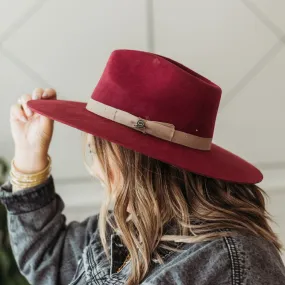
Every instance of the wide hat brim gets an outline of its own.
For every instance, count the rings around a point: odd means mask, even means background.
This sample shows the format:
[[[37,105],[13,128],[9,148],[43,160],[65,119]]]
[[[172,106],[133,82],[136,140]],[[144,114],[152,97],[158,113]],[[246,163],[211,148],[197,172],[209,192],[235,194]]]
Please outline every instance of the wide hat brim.
[[[263,179],[263,175],[258,169],[248,162],[236,155],[212,143],[211,151],[205,151],[197,150],[157,138],[140,132],[95,114],[86,109],[86,103],[62,100],[33,100],[28,102],[29,108],[35,112],[54,120],[75,128],[87,133],[94,135],[156,159],[204,176],[231,182],[255,184],[259,182]]]

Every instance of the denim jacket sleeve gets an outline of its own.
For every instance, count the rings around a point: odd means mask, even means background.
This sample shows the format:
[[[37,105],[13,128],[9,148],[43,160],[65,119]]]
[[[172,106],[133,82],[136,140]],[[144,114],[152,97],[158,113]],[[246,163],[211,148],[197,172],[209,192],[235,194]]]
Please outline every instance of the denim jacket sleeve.
[[[59,195],[55,193],[53,179],[51,176],[45,183],[36,187],[13,192],[10,183],[4,184],[0,190],[0,201],[6,206],[8,213],[8,225],[12,249],[19,268],[22,273],[32,285],[63,284],[68,284],[71,280],[76,270],[78,261],[81,257],[83,249],[89,242],[92,234],[97,229],[97,216],[92,216],[81,223],[77,222],[72,222],[67,225],[65,216],[62,213],[65,205]]]

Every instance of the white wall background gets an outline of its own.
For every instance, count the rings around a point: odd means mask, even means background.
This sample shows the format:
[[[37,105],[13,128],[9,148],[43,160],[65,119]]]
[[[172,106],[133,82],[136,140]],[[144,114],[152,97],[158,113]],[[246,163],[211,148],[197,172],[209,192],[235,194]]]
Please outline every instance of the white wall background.
[[[98,80],[110,52],[117,48],[140,49],[159,53],[177,59],[220,85],[223,89],[223,97],[216,127],[215,142],[244,157],[261,168],[265,176],[262,185],[270,196],[268,207],[278,224],[274,227],[285,243],[285,137],[285,0],[199,0],[141,0],[137,1],[125,0],[115,1],[103,0],[0,0],[0,126],[1,130],[0,145],[0,154],[10,160],[13,155],[13,146],[9,128],[9,107],[22,93],[29,93],[36,87],[52,87],[58,90],[59,98],[86,101],[90,95]],[[53,159],[53,172],[57,185],[57,190],[63,197],[66,203],[66,213],[69,220],[75,219],[80,220],[97,211],[104,193],[99,185],[90,179],[82,164],[81,137],[79,131],[57,124],[51,151]]]

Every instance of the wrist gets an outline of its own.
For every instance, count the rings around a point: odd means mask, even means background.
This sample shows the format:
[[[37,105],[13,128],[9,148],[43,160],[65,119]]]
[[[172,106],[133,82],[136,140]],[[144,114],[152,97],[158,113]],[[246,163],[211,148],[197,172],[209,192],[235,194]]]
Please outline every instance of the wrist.
[[[42,152],[32,151],[34,152],[29,151],[25,151],[16,149],[15,152],[14,161],[14,165],[18,171],[24,173],[28,174],[32,173],[36,173],[45,169],[48,164],[48,156],[47,152]]]

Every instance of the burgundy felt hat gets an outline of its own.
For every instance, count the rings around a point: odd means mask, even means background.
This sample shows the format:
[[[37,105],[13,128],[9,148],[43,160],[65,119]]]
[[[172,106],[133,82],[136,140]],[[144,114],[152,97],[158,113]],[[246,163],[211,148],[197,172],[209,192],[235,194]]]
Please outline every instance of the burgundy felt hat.
[[[111,54],[104,71],[88,102],[78,102],[62,100],[35,100],[29,101],[28,105],[33,111],[70,126],[154,158],[204,176],[239,183],[259,183],[263,177],[260,171],[251,164],[232,153],[212,143],[216,117],[222,92],[219,86],[174,60],[154,54],[140,51],[128,50],[116,50]]]

